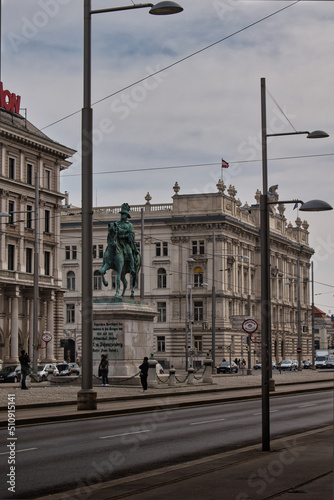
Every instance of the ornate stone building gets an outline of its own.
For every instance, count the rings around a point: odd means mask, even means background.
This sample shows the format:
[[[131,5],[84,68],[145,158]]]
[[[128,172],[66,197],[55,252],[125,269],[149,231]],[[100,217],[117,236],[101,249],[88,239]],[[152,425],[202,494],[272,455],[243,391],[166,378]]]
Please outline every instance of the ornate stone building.
[[[39,359],[51,361],[62,357],[60,349],[60,338],[63,334],[63,295],[60,244],[60,219],[63,196],[60,192],[60,172],[71,164],[66,160],[73,155],[75,151],[52,140],[16,112],[10,112],[0,109],[0,213],[0,360],[1,364],[18,363],[18,355],[23,347],[32,357],[34,314],[34,256],[36,251],[39,257],[38,266],[38,341],[41,348],[45,344],[40,340],[44,330],[52,333],[53,338],[46,349],[39,350]],[[37,246],[35,238],[36,229],[38,231]],[[39,202],[36,208],[36,193]]]
[[[175,183],[171,204],[152,204],[150,193],[146,195],[146,205],[130,207],[137,243],[141,248],[143,263],[141,279],[144,299],[156,308],[158,314],[155,323],[155,356],[166,367],[185,368],[186,358],[196,366],[200,365],[212,346],[213,332],[215,337],[215,355],[217,362],[229,357],[247,359],[247,339],[241,327],[243,318],[251,316],[260,323],[260,229],[259,191],[255,196],[256,202],[253,206],[244,205],[236,198],[237,190],[232,186],[228,187],[219,179],[216,192],[207,194],[181,194],[179,185]],[[311,357],[311,317],[309,277],[310,261],[313,251],[309,246],[307,222],[297,218],[294,226],[286,221],[284,205],[272,205],[270,216],[271,243],[272,333],[272,351],[275,362],[285,358],[297,358],[298,302],[300,306],[303,358]],[[77,344],[77,359],[81,354],[81,210],[67,204],[62,213],[61,225],[63,284],[67,289],[64,302],[65,342]],[[105,289],[98,271],[101,267],[106,243],[108,223],[119,219],[120,207],[94,207],[92,263],[94,278],[94,298],[114,295],[115,277],[107,279],[110,285]],[[260,344],[251,343],[252,363],[261,358]],[[214,308],[211,300],[214,295]],[[137,295],[139,299],[140,285]]]

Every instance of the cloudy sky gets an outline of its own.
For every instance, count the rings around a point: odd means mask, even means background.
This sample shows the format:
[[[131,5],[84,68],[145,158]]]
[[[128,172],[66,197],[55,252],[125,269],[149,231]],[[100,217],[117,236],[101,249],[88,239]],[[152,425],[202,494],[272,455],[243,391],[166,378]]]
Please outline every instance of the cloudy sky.
[[[262,188],[260,138],[260,78],[266,77],[268,127],[275,132],[323,129],[331,136],[327,139],[309,141],[302,135],[273,138],[268,145],[269,185],[279,184],[280,199],[324,199],[334,206],[332,179],[334,147],[333,96],[334,2],[317,0],[286,1],[282,0],[180,0],[184,9],[181,14],[169,16],[151,16],[146,9],[94,15],[92,21],[92,98],[94,114],[94,206],[118,205],[125,201],[133,205],[144,203],[147,191],[152,197],[152,203],[170,203],[175,181],[181,186],[181,193],[215,192],[222,157],[231,164],[223,173],[225,183],[234,185],[242,203],[253,204],[256,190]],[[2,46],[1,77],[5,87],[21,96],[21,106],[27,109],[28,119],[53,139],[80,151],[83,66],[83,0],[2,0]],[[333,212],[309,214],[299,212],[300,217],[310,223],[310,244],[315,250],[315,302],[321,309],[334,314],[334,249]],[[71,204],[81,206],[80,153],[73,158],[73,166],[62,174],[61,189],[69,192]],[[92,9],[98,9],[132,4],[131,0],[92,0]],[[288,206],[285,216],[294,223],[298,213]]]

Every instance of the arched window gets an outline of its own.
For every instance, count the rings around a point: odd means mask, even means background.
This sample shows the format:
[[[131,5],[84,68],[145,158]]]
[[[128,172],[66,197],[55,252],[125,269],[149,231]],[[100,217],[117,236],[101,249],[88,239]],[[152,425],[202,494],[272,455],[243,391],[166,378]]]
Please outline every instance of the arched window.
[[[164,268],[160,268],[158,269],[157,278],[157,287],[160,288],[166,288],[167,286],[167,276],[166,271]]]
[[[94,290],[101,290],[102,288],[102,277],[99,271],[95,271],[94,274]]]
[[[202,286],[203,282],[203,269],[200,267],[196,267],[194,270],[194,287],[198,287]]]
[[[75,290],[75,273],[73,271],[69,271],[67,274],[67,289],[70,290]]]

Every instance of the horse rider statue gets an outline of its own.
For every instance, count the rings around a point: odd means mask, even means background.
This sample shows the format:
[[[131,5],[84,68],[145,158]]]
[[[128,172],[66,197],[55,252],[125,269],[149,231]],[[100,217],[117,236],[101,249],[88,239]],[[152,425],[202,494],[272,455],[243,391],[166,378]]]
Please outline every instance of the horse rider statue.
[[[137,284],[138,274],[140,267],[140,253],[135,242],[135,236],[133,224],[127,220],[131,218],[130,211],[130,207],[127,203],[123,203],[120,211],[121,217],[119,221],[109,224],[108,230],[107,247],[104,253],[103,261],[103,265],[99,272],[101,273],[104,285],[108,287],[108,283],[103,276],[108,269],[113,269],[117,272],[116,291],[116,298],[119,292],[120,280],[123,282],[123,291],[122,295],[123,297],[127,286],[127,282],[125,278],[125,274],[130,273],[132,278],[131,297],[134,297],[134,289]]]

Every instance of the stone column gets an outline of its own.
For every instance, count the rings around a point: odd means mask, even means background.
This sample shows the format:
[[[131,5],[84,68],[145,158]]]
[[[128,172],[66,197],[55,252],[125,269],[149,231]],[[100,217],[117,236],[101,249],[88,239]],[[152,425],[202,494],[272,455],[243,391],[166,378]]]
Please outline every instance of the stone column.
[[[203,362],[205,369],[203,380],[203,383],[206,383],[213,384],[212,371],[212,364],[213,360],[208,356]]]
[[[171,386],[176,386],[176,379],[175,375],[176,371],[173,366],[172,366],[170,370],[169,371],[169,376],[170,374],[168,385]]]
[[[157,362],[154,358],[152,353],[151,356],[149,360],[148,361],[149,365],[148,376],[147,385],[148,383],[148,388],[153,388],[157,387],[156,368]]]
[[[187,384],[190,385],[194,385],[194,372],[195,370],[191,367],[187,369],[188,373],[188,377]]]
[[[53,315],[54,307],[54,292],[52,291],[49,299],[47,302],[47,329],[50,333],[52,335],[52,339],[48,344],[47,342],[46,357],[46,361],[51,363],[56,361],[56,358],[54,356],[54,343],[55,339],[54,332],[54,320],[53,322],[54,314]]]
[[[18,294],[18,290],[16,290],[14,295],[11,299],[11,342],[10,363],[14,364],[19,362],[18,355],[18,299],[19,301]]]

